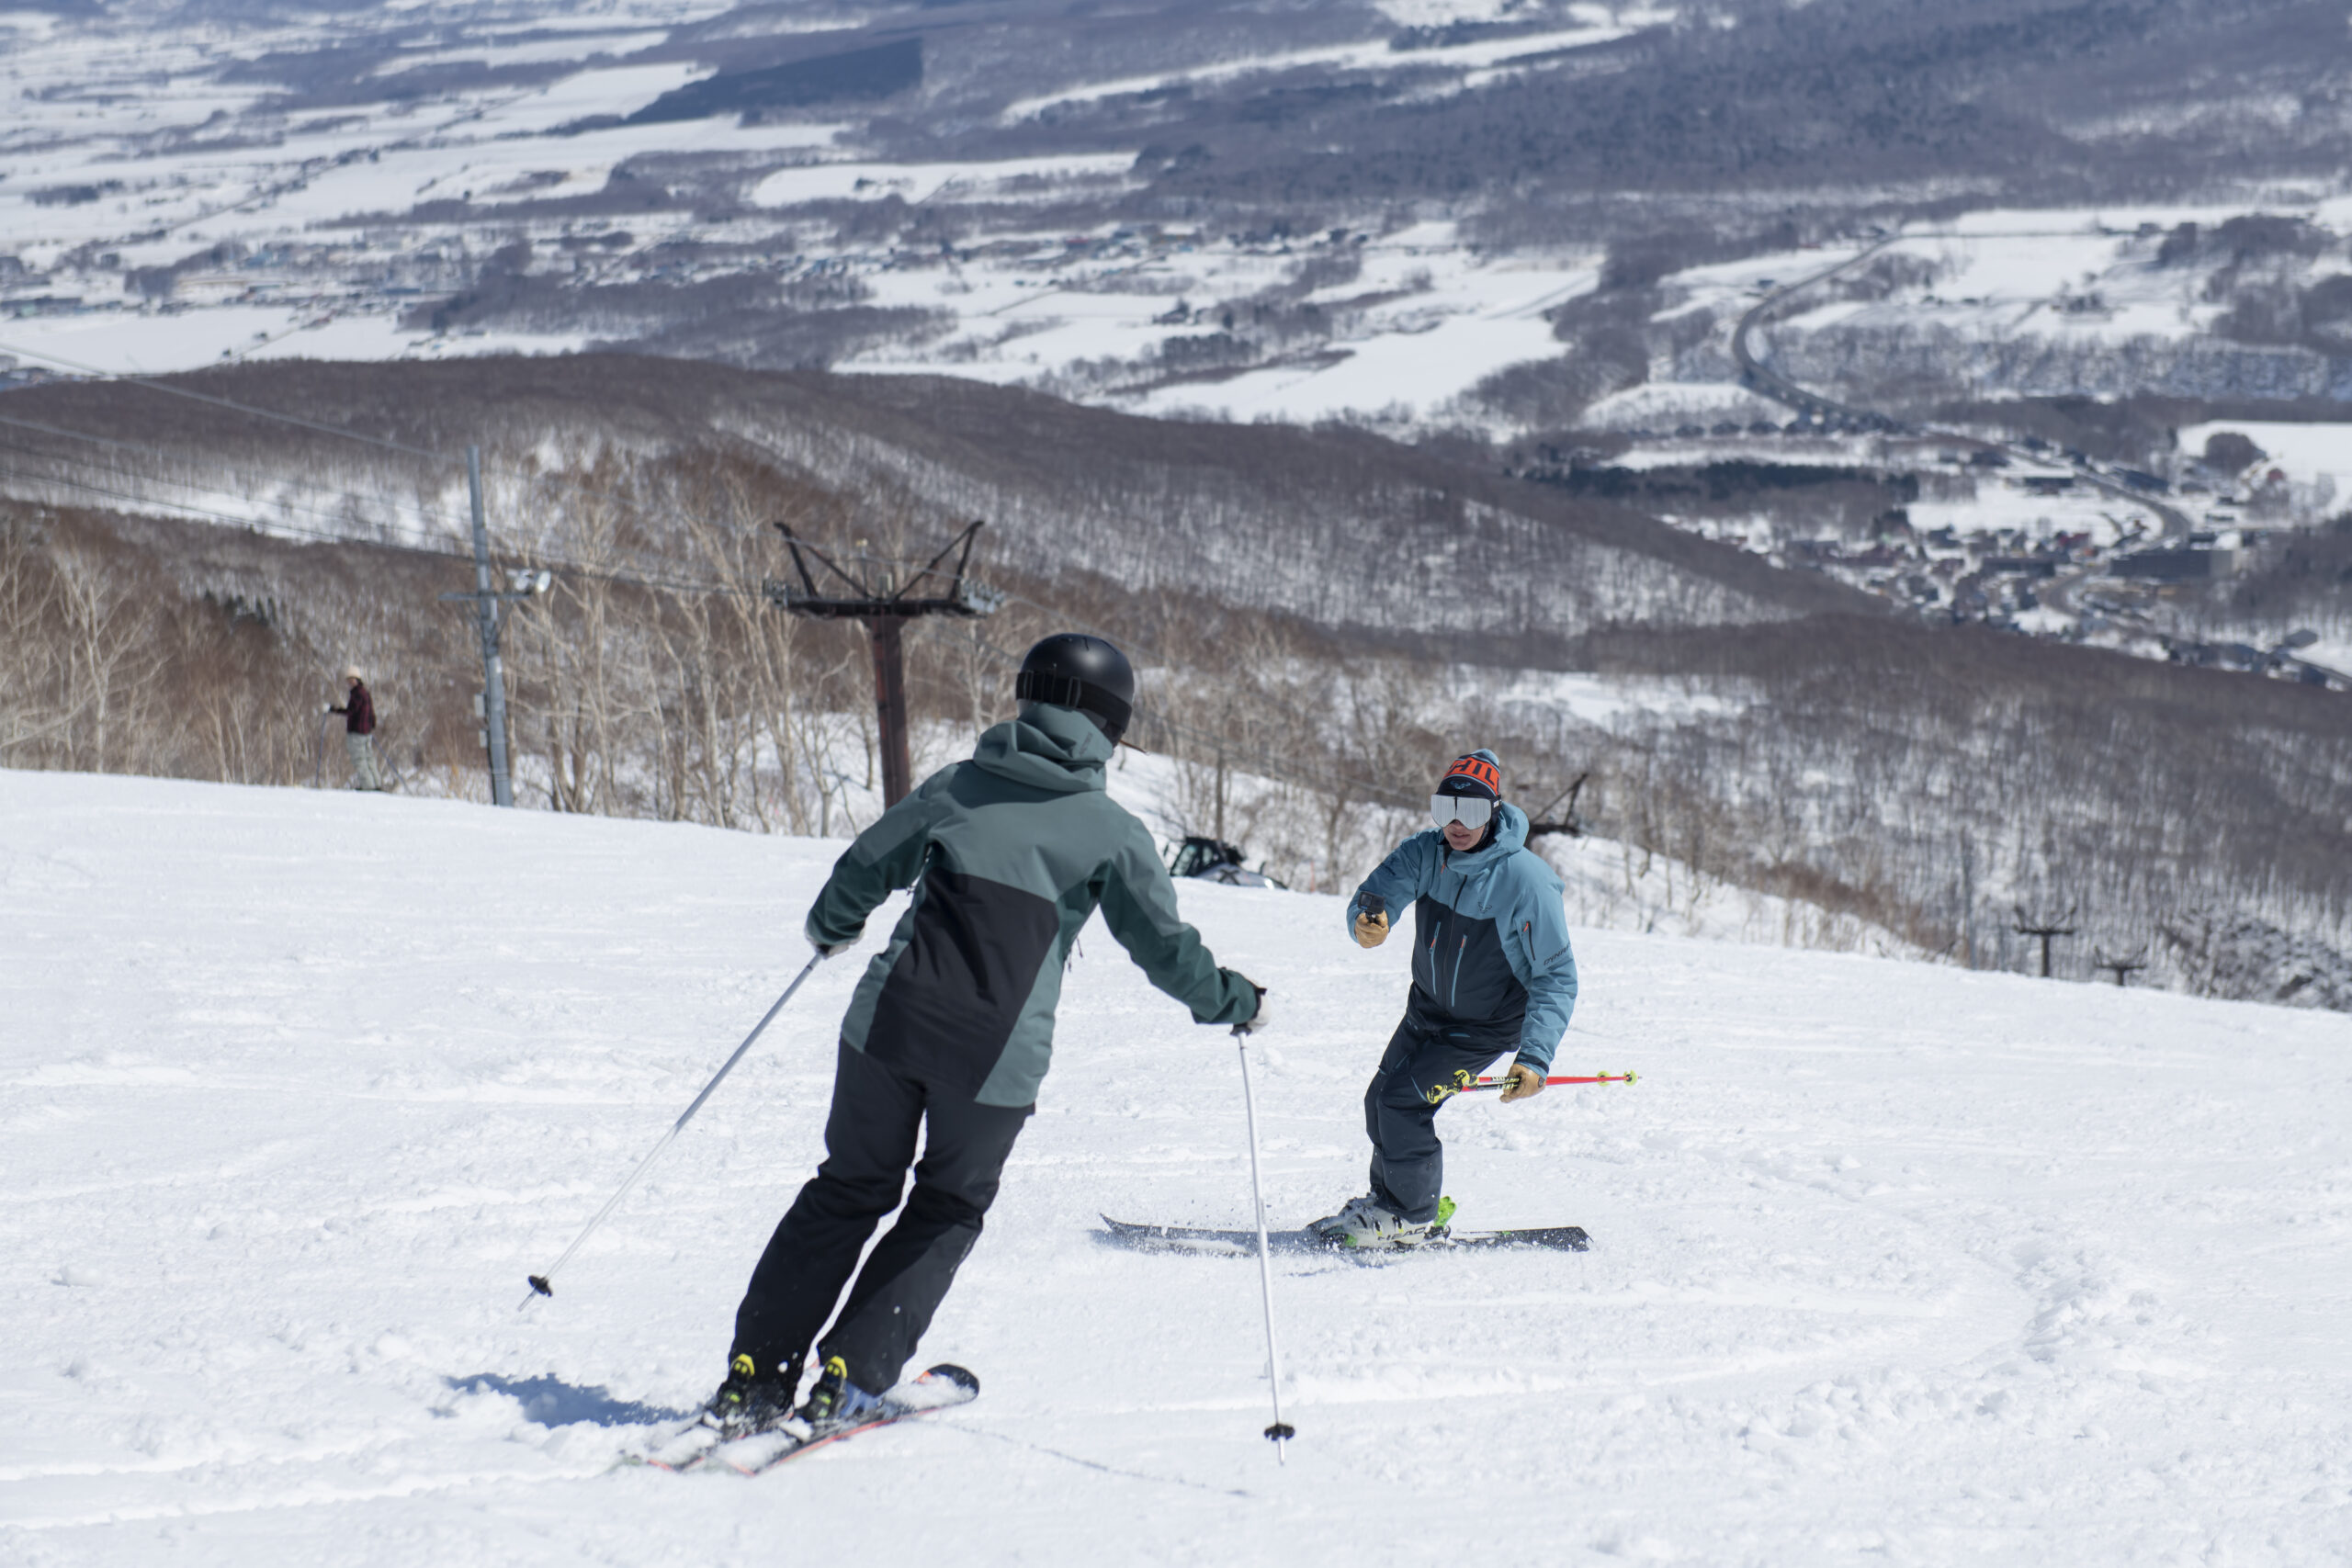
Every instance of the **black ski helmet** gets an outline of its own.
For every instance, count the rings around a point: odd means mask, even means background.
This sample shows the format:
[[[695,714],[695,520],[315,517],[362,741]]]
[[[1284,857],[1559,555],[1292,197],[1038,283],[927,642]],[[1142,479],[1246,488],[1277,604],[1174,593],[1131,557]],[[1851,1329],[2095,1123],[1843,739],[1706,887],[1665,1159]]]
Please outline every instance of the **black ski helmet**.
[[[1126,658],[1108,641],[1082,633],[1062,633],[1044,638],[1027,651],[1015,682],[1015,695],[1019,700],[1073,707],[1091,719],[1115,744],[1130,721],[1135,687],[1135,674]]]

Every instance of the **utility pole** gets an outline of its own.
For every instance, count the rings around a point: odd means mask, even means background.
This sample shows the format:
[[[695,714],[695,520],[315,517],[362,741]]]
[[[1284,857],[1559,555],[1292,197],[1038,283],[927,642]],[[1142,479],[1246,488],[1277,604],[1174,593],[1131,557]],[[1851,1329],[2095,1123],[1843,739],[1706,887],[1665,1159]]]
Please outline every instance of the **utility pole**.
[[[1220,844],[1224,841],[1227,778],[1226,750],[1221,733],[1216,750],[1216,761],[1213,836]]]
[[[1001,596],[967,581],[966,570],[981,522],[974,521],[910,576],[895,583],[887,576],[874,582],[849,572],[780,522],[774,524],[786,542],[800,585],[771,578],[762,585],[766,601],[788,612],[817,619],[855,619],[868,632],[875,668],[885,806],[894,805],[912,789],[902,632],[907,621],[933,614],[976,618],[992,614],[1001,603]],[[820,592],[808,564],[810,558],[849,591],[830,595]],[[919,597],[912,592],[930,579],[933,593]],[[951,554],[956,557],[952,571],[943,567]]]
[[[2021,907],[2013,906],[2016,920],[2015,930],[2018,934],[2041,939],[2041,976],[2046,978],[2052,976],[2051,942],[2053,937],[2076,935],[2077,928],[2071,924],[2077,908],[2072,905],[2065,915],[2053,921],[2033,922]]]
[[[1978,967],[1973,844],[1970,832],[1962,828],[1960,838],[1961,858],[1961,937],[1965,966],[1972,970]]]
[[[503,601],[523,599],[547,591],[551,575],[544,571],[516,573],[511,592],[492,589],[478,446],[468,446],[467,457],[471,506],[472,543],[477,581],[474,592],[439,595],[442,601],[474,603],[485,673],[484,690],[476,703],[488,758],[493,806],[509,808],[514,803],[506,741],[505,695],[501,649]]]
[[[514,804],[506,746],[505,706],[503,670],[499,604],[492,592],[478,445],[469,445],[467,457],[471,506],[473,548],[477,580],[476,599],[485,674],[484,717],[493,806],[507,807]]]

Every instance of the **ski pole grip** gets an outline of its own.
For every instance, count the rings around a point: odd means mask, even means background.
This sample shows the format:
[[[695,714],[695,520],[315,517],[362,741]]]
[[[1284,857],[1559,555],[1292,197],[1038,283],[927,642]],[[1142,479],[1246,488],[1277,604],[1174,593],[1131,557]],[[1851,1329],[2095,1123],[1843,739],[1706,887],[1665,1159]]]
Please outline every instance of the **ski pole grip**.
[[[1379,894],[1366,892],[1358,896],[1357,906],[1360,912],[1365,916],[1377,917],[1384,916],[1388,912],[1385,897]]]

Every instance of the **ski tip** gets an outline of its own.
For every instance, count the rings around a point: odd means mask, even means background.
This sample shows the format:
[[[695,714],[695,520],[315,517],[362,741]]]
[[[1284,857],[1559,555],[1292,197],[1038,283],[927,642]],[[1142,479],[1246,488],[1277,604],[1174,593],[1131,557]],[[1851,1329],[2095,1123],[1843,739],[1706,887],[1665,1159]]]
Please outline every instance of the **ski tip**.
[[[1538,1227],[1492,1233],[1494,1245],[1508,1247],[1528,1247],[1582,1252],[1589,1249],[1589,1236],[1583,1227],[1575,1225]]]
[[[541,1296],[552,1297],[551,1284],[545,1276],[532,1275],[527,1277],[527,1281],[533,1292]]]
[[[973,1394],[979,1391],[979,1381],[975,1373],[960,1366],[948,1363],[940,1363],[933,1366],[921,1375],[917,1382],[941,1381],[951,1382]]]

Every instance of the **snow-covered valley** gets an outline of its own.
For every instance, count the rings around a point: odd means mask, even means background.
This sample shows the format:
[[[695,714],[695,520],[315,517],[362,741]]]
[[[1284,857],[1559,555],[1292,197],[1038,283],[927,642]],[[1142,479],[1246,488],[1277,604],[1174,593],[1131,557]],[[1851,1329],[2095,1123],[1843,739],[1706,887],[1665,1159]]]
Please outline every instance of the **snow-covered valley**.
[[[0,369],[156,373],[244,360],[436,357],[621,344],[752,365],[953,374],[1036,387],[1131,412],[1243,421],[1344,419],[1406,433],[1462,426],[1508,440],[1564,423],[1481,384],[1542,364],[1613,389],[1556,312],[1611,286],[1611,233],[1558,220],[1521,236],[1505,220],[1512,197],[1336,198],[1253,220],[1195,199],[1147,199],[1155,181],[1204,152],[1159,144],[1152,123],[1083,126],[1080,111],[1258,86],[1459,99],[1507,83],[1620,70],[1615,45],[1675,37],[1675,9],[1611,4],[1321,6],[1310,16],[1170,34],[1111,55],[1023,50],[1001,70],[938,38],[900,97],[878,111],[853,93],[747,107],[712,85],[748,80],[740,60],[843,47],[882,13],[849,6],[731,17],[695,0],[623,0],[596,11],[514,8],[225,22],[211,14],[0,12],[0,74],[21,106],[0,142]],[[2296,283],[2339,276],[2334,234],[2352,210],[2337,183],[2302,178],[2199,201],[2142,196],[1822,226],[1718,261],[1686,244],[1646,316],[1675,345],[1590,408],[1594,423],[1657,440],[1693,424],[1772,461],[1788,412],[1741,389],[1729,325],[1756,297],[1854,254],[1883,254],[1876,283],[1783,313],[1770,334],[1782,367],[1801,378],[1962,396],[2290,396],[2335,388],[2344,367],[2326,355],[2217,339],[2242,272],[2286,233]],[[780,333],[774,316],[855,310]]]
[[[2322,417],[2352,372],[2337,321],[2352,203],[2332,162],[2258,179],[2055,187],[1882,181],[1809,153],[1784,222],[1746,174],[1719,190],[1648,180],[1612,167],[1591,210],[1560,148],[1487,126],[1561,126],[1590,84],[1698,68],[1711,32],[1680,8],[1560,0],[1332,0],[1296,8],[1155,6],[1080,26],[1026,0],[969,26],[897,0],[725,11],[695,0],[322,16],[172,11],[119,0],[74,11],[0,13],[0,80],[21,107],[0,148],[0,384],[250,365],[263,386],[292,359],[372,363],[610,350],[751,367],[961,378],[1170,421],[1355,425],[1412,441],[1487,441],[1514,471],[1568,479],[1604,468],[1731,492],[1689,506],[1657,490],[1640,500],[1663,521],[1838,580],[1912,614],[2346,686],[2342,615],[2256,590],[2263,613],[2214,609],[2241,570],[2270,570],[2335,513],[2345,460]],[[132,499],[80,473],[42,484],[36,438],[83,443],[77,464],[106,461],[103,431],[40,425],[0,421],[0,487],[15,499]],[[2251,422],[2286,433],[2246,463],[2209,468],[2178,430],[2241,434]],[[256,498],[209,488],[169,502],[174,515],[246,516]],[[1390,124],[1422,126],[1405,164],[1371,176]],[[1904,490],[1868,505],[1819,491],[1849,481]],[[1252,160],[1285,147],[1308,163],[1271,175]],[[2185,96],[2219,114],[2229,92],[2201,80]]]
[[[609,1471],[616,1453],[716,1383],[734,1302],[765,1234],[815,1160],[832,1030],[854,966],[827,967],[543,1303],[515,1303],[799,966],[798,920],[838,844],[426,801],[8,771],[0,784],[0,1213],[6,1257],[0,1557],[30,1564],[379,1562],[2338,1562],[2352,1541],[2352,1020],[1822,953],[1578,930],[1584,995],[1559,1069],[1638,1071],[1640,1083],[1448,1109],[1449,1185],[1469,1224],[1582,1223],[1592,1252],[1281,1264],[1288,1464],[1270,1451],[1254,1269],[1233,1260],[1126,1255],[1100,1245],[1098,1213],[1238,1224],[1247,1217],[1247,1159],[1233,1046],[1152,992],[1097,926],[1069,984],[1054,1072],[981,1241],[922,1352],[974,1367],[986,1391],[970,1409],[861,1439],[754,1483]],[[1219,955],[1282,998],[1258,1078],[1273,1218],[1321,1213],[1362,1183],[1359,1092],[1404,991],[1402,945],[1359,953],[1326,897],[1187,885],[1182,902]]]

